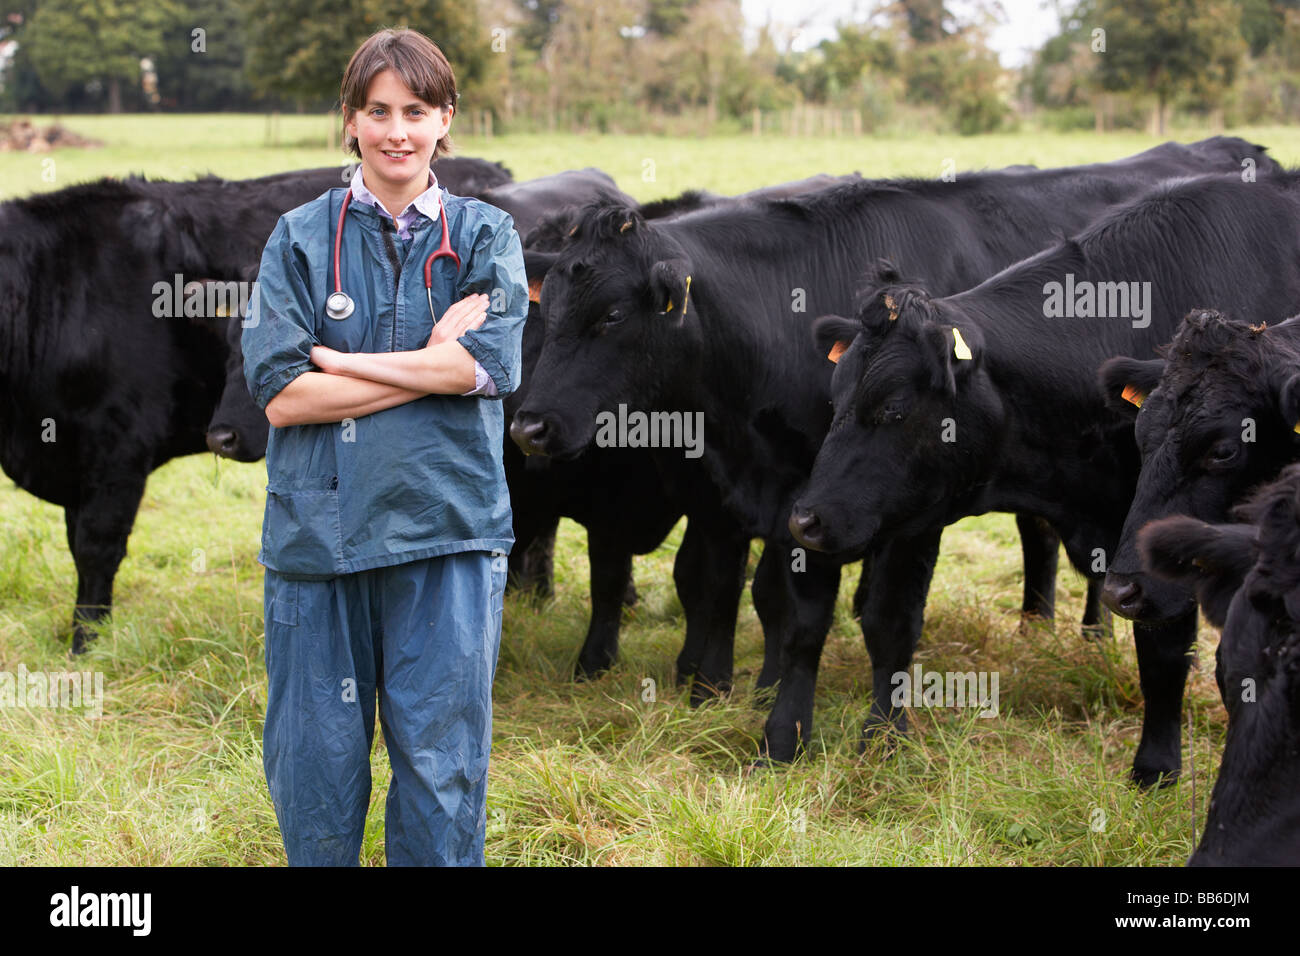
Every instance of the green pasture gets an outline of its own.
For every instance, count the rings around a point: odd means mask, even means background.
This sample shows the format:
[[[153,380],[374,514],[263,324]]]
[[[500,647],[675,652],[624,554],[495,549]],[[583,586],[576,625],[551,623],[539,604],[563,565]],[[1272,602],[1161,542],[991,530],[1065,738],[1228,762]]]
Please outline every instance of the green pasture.
[[[552,601],[508,597],[498,675],[487,845],[489,864],[687,864],[1178,865],[1186,860],[1202,828],[1227,724],[1212,675],[1216,632],[1204,625],[1185,710],[1183,781],[1165,791],[1140,793],[1124,782],[1139,736],[1142,708],[1130,629],[1121,622],[1112,641],[1086,642],[1078,632],[1085,582],[1069,569],[1060,573],[1056,625],[1020,623],[1021,556],[1011,518],[995,515],[964,520],[947,531],[917,659],[929,671],[996,671],[1000,676],[1001,712],[983,719],[970,709],[915,709],[912,736],[892,755],[857,752],[858,730],[869,706],[870,666],[848,603],[859,569],[847,568],[820,674],[812,752],[786,769],[750,771],[766,712],[751,691],[762,661],[762,635],[746,591],[737,634],[737,686],[730,698],[692,711],[671,674],[685,625],[670,575],[681,526],[657,552],[635,560],[640,602],[624,614],[622,659],[606,678],[581,685],[569,679],[587,621],[587,561],[582,528],[562,523]],[[60,510],[0,480],[0,671],[94,670],[104,675],[103,717],[56,709],[0,707],[0,864],[273,865],[285,862],[262,772],[260,742],[265,690],[260,566],[257,561],[265,469],[193,455],[154,472],[116,585],[116,613],[89,655],[70,663],[66,638],[76,582]],[[732,193],[820,172],[938,176],[947,158],[959,169],[1020,163],[1049,165],[1119,158],[1155,143],[1144,136],[1022,133],[996,136],[835,139],[527,136],[459,140],[460,152],[502,161],[521,179],[588,164],[605,170],[641,201],[697,187]],[[102,149],[0,155],[0,197],[10,198],[106,175],[181,178],[206,172],[234,178],[342,162],[325,117],[281,116],[277,146],[268,145],[262,116],[71,117],[69,127],[105,141]],[[362,862],[383,863],[383,800],[389,772],[381,740],[372,759],[375,785]],[[1300,129],[1231,130],[1269,146],[1283,162],[1300,163]],[[1205,131],[1179,130],[1178,139],[1199,139]]]

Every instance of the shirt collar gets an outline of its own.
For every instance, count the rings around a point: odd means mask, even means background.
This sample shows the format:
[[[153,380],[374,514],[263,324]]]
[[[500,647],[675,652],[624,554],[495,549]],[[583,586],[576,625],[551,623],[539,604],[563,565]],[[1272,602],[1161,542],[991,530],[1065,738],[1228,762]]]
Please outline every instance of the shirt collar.
[[[412,207],[433,221],[437,221],[441,205],[440,199],[438,195],[440,187],[433,171],[429,170],[429,188],[414,199],[408,206],[395,216],[382,203],[364,184],[362,176],[362,168],[359,164],[351,180],[351,191],[353,200],[369,205],[387,214],[396,222],[407,217]]]

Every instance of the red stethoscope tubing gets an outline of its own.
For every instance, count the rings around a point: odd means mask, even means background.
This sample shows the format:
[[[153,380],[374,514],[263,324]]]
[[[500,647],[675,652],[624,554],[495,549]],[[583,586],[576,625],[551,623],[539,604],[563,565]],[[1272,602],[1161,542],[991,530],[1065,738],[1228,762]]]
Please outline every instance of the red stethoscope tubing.
[[[439,203],[439,219],[441,226],[441,239],[438,249],[427,258],[424,267],[424,281],[430,314],[436,320],[433,308],[431,293],[433,261],[443,257],[449,257],[459,270],[461,263],[459,255],[451,248],[445,211]],[[335,294],[342,294],[340,264],[342,235],[346,212],[352,198],[350,189],[345,195],[341,206],[335,233],[333,255],[334,289]]]

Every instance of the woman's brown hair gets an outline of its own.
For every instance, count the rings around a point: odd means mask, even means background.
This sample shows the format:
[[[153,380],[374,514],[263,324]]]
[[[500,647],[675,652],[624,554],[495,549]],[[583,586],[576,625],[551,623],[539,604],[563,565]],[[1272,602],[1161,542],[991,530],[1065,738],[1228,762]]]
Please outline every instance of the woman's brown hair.
[[[373,79],[387,69],[392,69],[416,96],[433,106],[454,108],[458,95],[454,73],[444,54],[429,38],[415,30],[400,28],[379,31],[368,38],[354,53],[343,75],[340,100],[346,124],[354,113],[365,106],[367,92]],[[449,134],[438,141],[433,155],[435,159],[450,153],[453,145]],[[345,149],[360,158],[360,152],[356,139],[347,133],[345,124],[343,143]]]

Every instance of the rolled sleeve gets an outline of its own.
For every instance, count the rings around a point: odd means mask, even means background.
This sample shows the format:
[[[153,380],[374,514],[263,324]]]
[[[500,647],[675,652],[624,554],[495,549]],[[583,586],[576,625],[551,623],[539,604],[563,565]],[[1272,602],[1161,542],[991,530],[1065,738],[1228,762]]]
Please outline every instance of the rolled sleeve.
[[[251,397],[263,410],[280,391],[297,377],[313,368],[310,358],[311,347],[319,343],[314,331],[314,318],[305,268],[289,236],[285,222],[282,217],[264,248],[258,277],[241,337],[245,377]]]
[[[481,393],[484,397],[501,399],[514,391],[520,385],[522,334],[528,308],[528,294],[521,243],[509,216],[496,225],[485,224],[474,246],[462,294],[481,293],[489,297],[489,313],[479,329],[466,331],[458,340],[488,375],[495,388],[495,395],[490,388]]]

